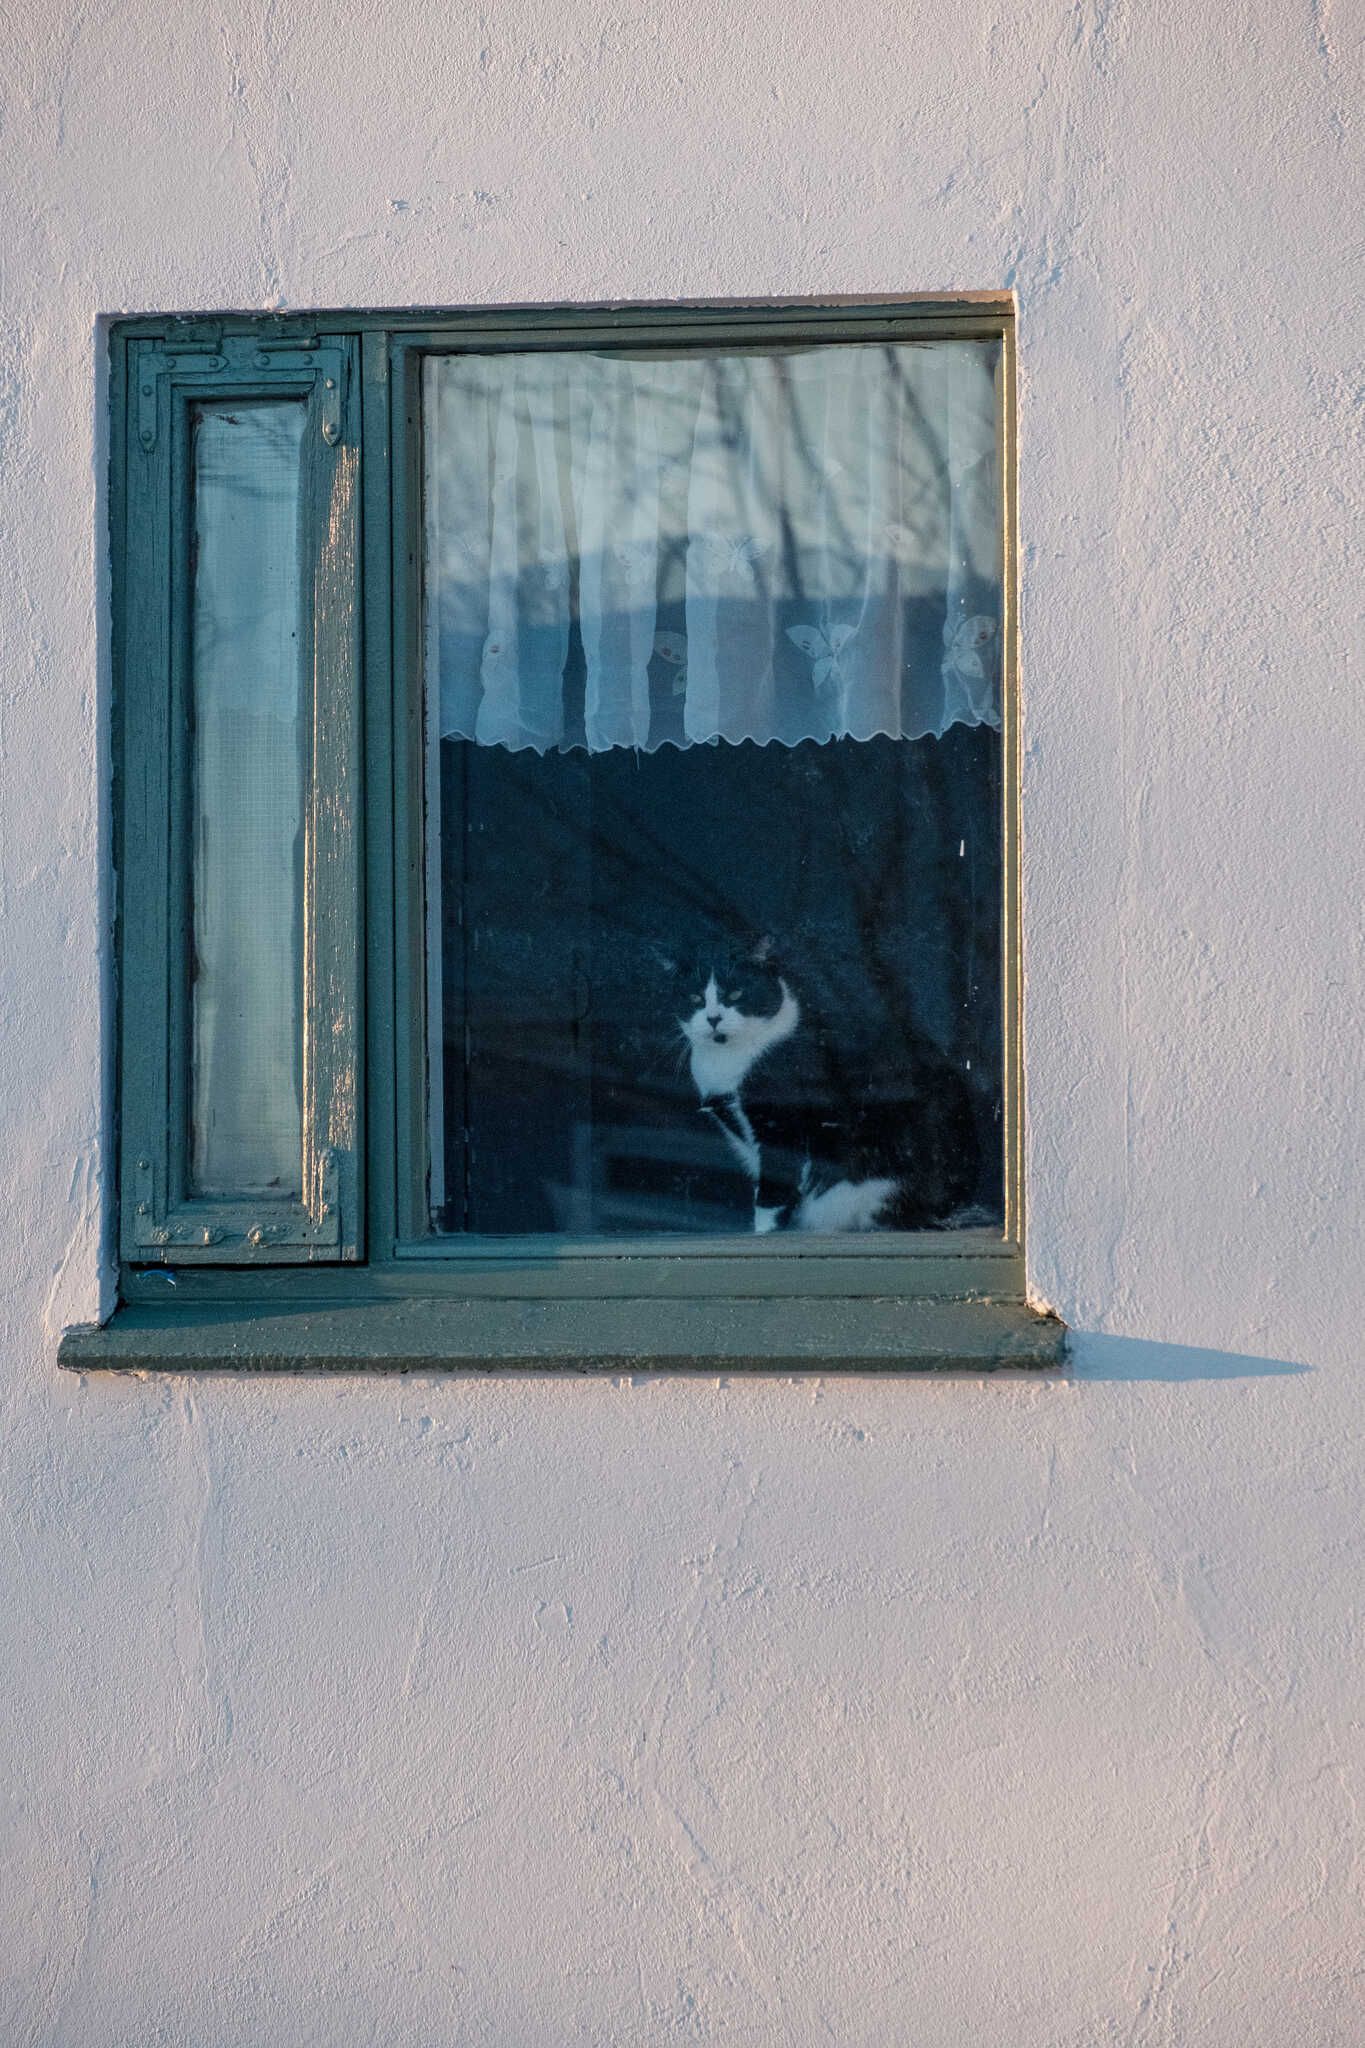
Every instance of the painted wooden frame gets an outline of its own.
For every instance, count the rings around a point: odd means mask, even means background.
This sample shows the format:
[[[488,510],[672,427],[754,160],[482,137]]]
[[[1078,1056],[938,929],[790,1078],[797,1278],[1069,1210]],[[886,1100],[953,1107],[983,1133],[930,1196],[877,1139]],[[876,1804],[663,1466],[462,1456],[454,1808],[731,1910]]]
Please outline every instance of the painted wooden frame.
[[[121,569],[119,673],[121,1028],[121,1253],[129,1265],[269,1264],[356,1259],[361,1249],[363,1187],[360,1166],[360,911],[357,821],[360,697],[358,543],[359,441],[351,426],[355,350],[344,338],[312,335],[262,348],[250,333],[131,341],[114,546]],[[304,564],[305,784],[302,896],[302,1153],[298,1199],[200,1197],[188,1189],[189,796],[191,539],[190,429],[196,403],[296,397],[305,409],[300,513]]]
[[[780,1365],[805,1356],[818,1327],[830,1364],[1053,1363],[1060,1327],[1024,1310],[1013,308],[1005,297],[726,305],[130,320],[114,328],[115,657],[120,686],[117,828],[121,884],[122,1345],[114,1359],[108,1331],[67,1337],[62,1358],[76,1364],[172,1353],[184,1363],[279,1363],[252,1353],[253,1319],[298,1315],[299,1364],[619,1362],[621,1312],[634,1302],[642,1341],[667,1303],[709,1304],[713,1340],[696,1335],[693,1361]],[[931,338],[999,339],[998,426],[1002,462],[1004,1231],[879,1233],[870,1238],[437,1239],[428,1234],[425,1202],[421,406],[422,358],[454,350],[731,346]],[[316,1180],[289,1242],[251,1237],[260,1217],[204,1215],[177,1195],[169,1115],[174,965],[170,656],[178,531],[167,459],[148,455],[139,421],[146,367],[154,365],[157,440],[197,391],[304,389],[319,408],[327,389],[323,355],[344,366],[343,415],[316,468],[318,640],[310,928],[317,1041],[337,1048],[331,1065],[316,1064],[307,1113],[316,1157],[329,1149],[344,1162],[336,1191]],[[730,1343],[722,1333],[767,1303],[766,1339]],[[195,1352],[186,1335],[194,1314],[221,1333]],[[527,1316],[550,1317],[528,1356]],[[421,1341],[393,1340],[394,1314],[409,1335],[423,1317]],[[310,1351],[303,1324],[332,1318]],[[1011,1334],[989,1330],[987,1309],[1005,1314]],[[625,1347],[637,1363],[659,1350],[645,1342]]]

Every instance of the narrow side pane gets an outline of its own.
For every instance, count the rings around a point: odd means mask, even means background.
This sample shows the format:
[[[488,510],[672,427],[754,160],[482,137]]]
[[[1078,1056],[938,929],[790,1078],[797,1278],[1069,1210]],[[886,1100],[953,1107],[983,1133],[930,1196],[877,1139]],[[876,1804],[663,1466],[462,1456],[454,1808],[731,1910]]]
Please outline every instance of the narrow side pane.
[[[301,628],[300,487],[305,405],[292,401],[201,404],[192,415],[192,929],[188,1175],[191,1192],[201,1195],[265,1194],[298,1198],[302,1188],[302,869],[307,711]]]

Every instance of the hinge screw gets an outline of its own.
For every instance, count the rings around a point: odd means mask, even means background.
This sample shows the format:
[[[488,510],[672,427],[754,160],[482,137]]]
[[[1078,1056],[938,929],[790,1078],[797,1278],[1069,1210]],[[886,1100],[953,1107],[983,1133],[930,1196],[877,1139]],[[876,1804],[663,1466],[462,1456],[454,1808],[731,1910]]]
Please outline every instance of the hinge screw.
[[[327,376],[324,380],[324,388],[329,391],[334,390],[336,387],[334,378]]]
[[[149,1171],[151,1163],[149,1159],[141,1157],[138,1161],[138,1166],[139,1170],[144,1172]]]
[[[339,437],[339,429],[333,422],[329,421],[323,424],[322,432],[324,440],[330,445],[334,445]]]
[[[269,355],[263,351],[258,351],[254,359],[257,366],[261,367],[265,367],[269,365],[270,359]]]

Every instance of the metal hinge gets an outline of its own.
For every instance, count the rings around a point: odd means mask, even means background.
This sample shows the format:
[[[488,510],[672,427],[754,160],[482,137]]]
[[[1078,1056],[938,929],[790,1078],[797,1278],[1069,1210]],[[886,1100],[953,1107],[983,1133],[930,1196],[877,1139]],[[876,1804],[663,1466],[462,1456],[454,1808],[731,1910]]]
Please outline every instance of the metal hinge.
[[[160,377],[179,368],[212,373],[222,370],[225,365],[220,329],[195,329],[178,336],[168,336],[164,343],[143,344],[137,351],[139,440],[145,451],[153,450],[157,439]]]
[[[348,352],[315,336],[250,333],[223,336],[221,328],[197,326],[183,334],[168,334],[164,341],[144,343],[137,350],[137,417],[139,445],[148,454],[156,448],[160,410],[160,378],[180,372],[199,378],[227,373],[236,377],[273,367],[313,369],[320,377],[320,430],[328,446],[335,446],[343,436],[349,364]]]
[[[336,1148],[327,1147],[318,1156],[314,1177],[314,1197],[309,1206],[309,1220],[294,1218],[287,1221],[258,1220],[250,1225],[245,1232],[246,1242],[254,1247],[305,1245],[334,1248],[340,1244],[340,1182],[341,1156]]]
[[[312,1199],[305,1209],[295,1206],[287,1216],[260,1211],[254,1219],[242,1220],[242,1204],[234,1204],[231,1220],[219,1220],[203,1212],[169,1217],[158,1205],[155,1193],[155,1170],[151,1158],[138,1158],[133,1173],[135,1218],[133,1236],[139,1250],[161,1256],[173,1249],[206,1250],[244,1243],[254,1248],[338,1248],[341,1238],[341,1183],[342,1155],[337,1148],[327,1147],[318,1155],[313,1175]]]
[[[243,335],[230,338],[229,349],[237,349],[239,363],[261,369],[282,365],[316,367],[322,372],[321,433],[330,446],[341,439],[348,360],[344,352],[328,345],[315,335],[267,334]]]

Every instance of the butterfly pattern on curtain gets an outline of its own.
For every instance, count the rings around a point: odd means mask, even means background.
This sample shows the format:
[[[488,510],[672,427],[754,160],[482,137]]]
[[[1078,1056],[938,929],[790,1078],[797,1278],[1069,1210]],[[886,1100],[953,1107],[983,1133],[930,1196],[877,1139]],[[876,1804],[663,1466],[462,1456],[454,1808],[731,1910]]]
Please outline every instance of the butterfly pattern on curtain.
[[[999,726],[1000,556],[994,342],[954,341],[891,345],[843,344],[708,357],[570,352],[430,357],[426,367],[428,677],[440,733],[521,749],[628,746],[938,734],[955,724]]]

